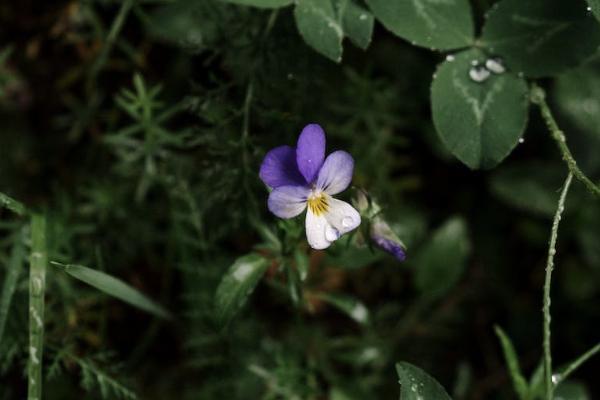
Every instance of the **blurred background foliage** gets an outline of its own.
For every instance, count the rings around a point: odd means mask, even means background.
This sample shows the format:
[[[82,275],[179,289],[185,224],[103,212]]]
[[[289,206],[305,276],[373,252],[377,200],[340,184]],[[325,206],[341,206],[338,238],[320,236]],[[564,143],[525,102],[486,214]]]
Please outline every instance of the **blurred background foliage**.
[[[171,321],[157,320],[51,269],[48,279],[46,312],[45,399],[113,398],[167,399],[397,399],[399,390],[394,365],[399,359],[412,362],[435,376],[455,399],[515,398],[493,326],[498,323],[511,337],[527,377],[534,371],[541,357],[541,298],[549,228],[566,169],[537,112],[532,112],[523,143],[493,171],[472,171],[451,156],[436,136],[430,112],[430,78],[443,56],[409,45],[376,24],[373,41],[366,51],[345,42],[342,64],[335,64],[306,45],[295,26],[291,9],[263,10],[211,0],[137,1],[124,11],[120,2],[107,0],[41,2],[27,0],[0,3],[0,190],[35,207],[49,209],[51,260],[80,263],[113,274],[165,305],[176,317]],[[319,122],[328,133],[328,149],[347,149],[356,159],[354,184],[367,190],[382,207],[390,225],[409,248],[406,263],[381,253],[355,250],[339,244],[326,253],[306,249],[301,221],[280,222],[266,210],[267,193],[257,176],[262,156],[273,146],[292,143],[307,122]],[[562,365],[591,347],[598,340],[600,263],[600,205],[578,184],[574,184],[561,227],[553,299],[553,348],[555,364]],[[600,178],[600,54],[585,65],[543,82],[580,167],[591,177]],[[308,275],[298,290],[274,257],[243,311],[224,329],[215,321],[213,302],[216,287],[232,261],[254,249],[269,255],[264,237],[282,245]],[[12,304],[0,342],[0,400],[24,398],[27,337],[27,281],[24,267],[15,286]],[[0,282],[8,281],[9,265],[22,263],[28,227],[1,210]],[[597,360],[589,363],[570,382],[575,399],[600,397]],[[491,6],[491,0],[474,0],[476,16]]]

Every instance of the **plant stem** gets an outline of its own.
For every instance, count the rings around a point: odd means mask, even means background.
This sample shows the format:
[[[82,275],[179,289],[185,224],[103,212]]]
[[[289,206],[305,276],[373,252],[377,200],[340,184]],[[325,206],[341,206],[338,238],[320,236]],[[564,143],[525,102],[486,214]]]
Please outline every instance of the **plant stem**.
[[[568,378],[576,369],[593,356],[600,351],[600,343],[598,343],[589,350],[583,354],[573,362],[561,373],[556,381],[555,385],[559,384]]]
[[[554,265],[554,257],[556,253],[556,244],[559,224],[561,219],[567,194],[573,177],[573,173],[569,172],[564,184],[559,200],[557,210],[555,214],[552,226],[546,267],[543,300],[543,334],[544,364],[546,395],[546,400],[553,400],[553,394],[554,384],[552,380],[551,335],[550,325],[551,321],[550,311],[551,299],[551,278]]]
[[[88,84],[90,88],[98,74],[106,62],[114,44],[121,30],[128,15],[136,0],[123,0],[118,13],[114,20],[100,54],[91,67]]]
[[[28,374],[28,400],[41,400],[42,396],[42,371],[43,349],[44,322],[44,307],[45,277],[47,262],[46,233],[46,217],[42,214],[33,214],[31,220],[31,237],[32,241],[31,250],[30,268],[29,291],[29,351]]]
[[[19,275],[24,264],[25,258],[24,231],[22,227],[19,227],[16,236],[11,252],[11,255],[8,264],[8,271],[6,275],[2,291],[2,296],[0,302],[0,343],[2,343],[2,339],[11,303],[17,284]]]
[[[547,103],[546,98],[545,91],[540,87],[534,83],[531,92],[531,101],[539,106],[541,114],[548,129],[551,135],[556,142],[564,160],[567,164],[570,171],[578,180],[582,182],[593,195],[600,197],[600,188],[591,181],[579,168],[571,152],[566,143],[566,138],[563,131],[559,127]]]

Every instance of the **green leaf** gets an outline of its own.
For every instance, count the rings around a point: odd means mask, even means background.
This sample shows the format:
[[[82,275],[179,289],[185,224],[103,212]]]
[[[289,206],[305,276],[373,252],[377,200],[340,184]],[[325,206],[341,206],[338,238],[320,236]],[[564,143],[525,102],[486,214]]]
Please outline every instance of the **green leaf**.
[[[419,368],[411,364],[405,362],[401,362],[395,365],[401,387],[401,391],[400,400],[452,400],[444,388],[433,378]]]
[[[501,167],[490,179],[491,189],[494,194],[504,202],[518,209],[534,214],[547,217],[552,217],[556,211],[557,194],[556,189],[560,187],[561,183],[565,176],[564,167],[558,164],[550,164],[542,162],[529,161],[521,162]]]
[[[467,234],[467,230],[464,220],[454,216],[434,232],[431,239],[420,249],[415,261],[415,283],[419,291],[430,297],[438,297],[442,296],[457,283],[464,271],[471,246]]]
[[[510,68],[516,72],[521,72],[530,77],[539,77],[556,75],[581,63],[594,53],[600,44],[600,25],[586,11],[585,3],[578,1],[549,0],[502,0],[494,6],[488,14],[483,30],[482,43],[491,52],[505,58]]]
[[[53,261],[51,264],[60,268],[73,277],[107,294],[123,301],[133,306],[162,318],[172,318],[171,314],[164,308],[147,297],[136,289],[116,278],[103,272],[79,265],[58,263]]]
[[[220,0],[222,1],[241,5],[252,6],[260,8],[268,8],[266,9],[274,8],[278,8],[286,6],[292,4],[294,0]]]
[[[226,326],[240,310],[246,302],[248,297],[253,291],[267,269],[269,265],[268,260],[257,254],[250,254],[239,258],[233,264],[222,279],[216,291],[215,299],[216,315],[218,321],[221,326]]]
[[[512,381],[515,392],[518,394],[519,398],[523,400],[527,398],[529,389],[528,384],[523,375],[520,368],[518,358],[515,350],[510,339],[499,326],[494,326],[495,332],[499,339],[501,344],[504,356]]]
[[[345,295],[317,294],[319,295],[315,296],[334,306],[360,324],[367,324],[369,321],[369,311],[365,305],[357,299],[353,297]]]
[[[580,68],[573,70],[561,75],[557,78],[553,93],[557,104],[560,108],[574,125],[588,135],[596,140],[600,140],[600,102],[600,61],[596,60]]]
[[[587,400],[591,399],[591,398],[587,389],[582,383],[571,381],[567,381],[557,386],[557,387],[554,393],[554,400]]]
[[[16,214],[20,216],[24,216],[27,212],[26,207],[20,202],[0,192],[0,206],[4,207],[8,209]]]
[[[527,85],[523,79],[507,72],[496,74],[480,68],[480,72],[490,75],[481,82],[474,81],[471,75],[478,70],[471,64],[477,62],[482,63],[486,62],[486,58],[480,51],[472,50],[450,57],[440,66],[435,74],[431,90],[432,113],[435,127],[445,146],[460,160],[472,169],[494,167],[504,159],[516,146],[526,126],[529,102]]]
[[[298,0],[294,12],[297,27],[305,42],[319,52],[335,62],[340,62],[342,55],[342,41],[344,35],[342,25],[337,16],[331,0]]]
[[[371,42],[374,24],[374,19],[373,15],[362,7],[357,5],[354,1],[350,0],[346,2],[345,8],[342,13],[342,24],[345,35],[359,48],[366,49]]]
[[[389,30],[400,37],[409,41],[413,44],[431,49],[446,50],[470,46],[473,42],[474,36],[474,27],[469,0],[366,0],[378,20]]]
[[[589,7],[598,20],[599,22],[600,20],[600,0],[587,0]]]

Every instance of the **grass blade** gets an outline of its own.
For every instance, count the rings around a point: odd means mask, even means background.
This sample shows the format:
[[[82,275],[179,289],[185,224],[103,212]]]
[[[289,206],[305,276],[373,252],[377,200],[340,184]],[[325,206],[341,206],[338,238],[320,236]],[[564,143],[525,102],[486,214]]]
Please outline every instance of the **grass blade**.
[[[103,272],[79,265],[69,264],[63,264],[53,261],[51,264],[60,268],[73,277],[109,295],[119,299],[135,307],[152,314],[165,319],[169,319],[173,316],[165,308],[153,301],[136,289],[116,278]]]

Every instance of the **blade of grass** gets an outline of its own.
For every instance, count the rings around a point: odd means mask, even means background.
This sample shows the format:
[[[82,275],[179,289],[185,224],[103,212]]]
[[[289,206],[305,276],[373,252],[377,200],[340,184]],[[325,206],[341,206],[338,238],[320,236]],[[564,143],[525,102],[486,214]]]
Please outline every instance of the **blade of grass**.
[[[47,262],[46,229],[46,217],[42,214],[33,214],[31,220],[31,236],[32,240],[30,266],[29,291],[29,350],[28,373],[28,400],[41,400],[42,396],[42,371],[43,349],[44,323],[44,306],[45,278]]]
[[[140,309],[165,319],[171,318],[171,314],[161,306],[153,301],[136,289],[116,278],[103,272],[79,265],[69,264],[63,264],[52,261],[51,264],[60,268],[73,277],[105,293],[121,300]]]

